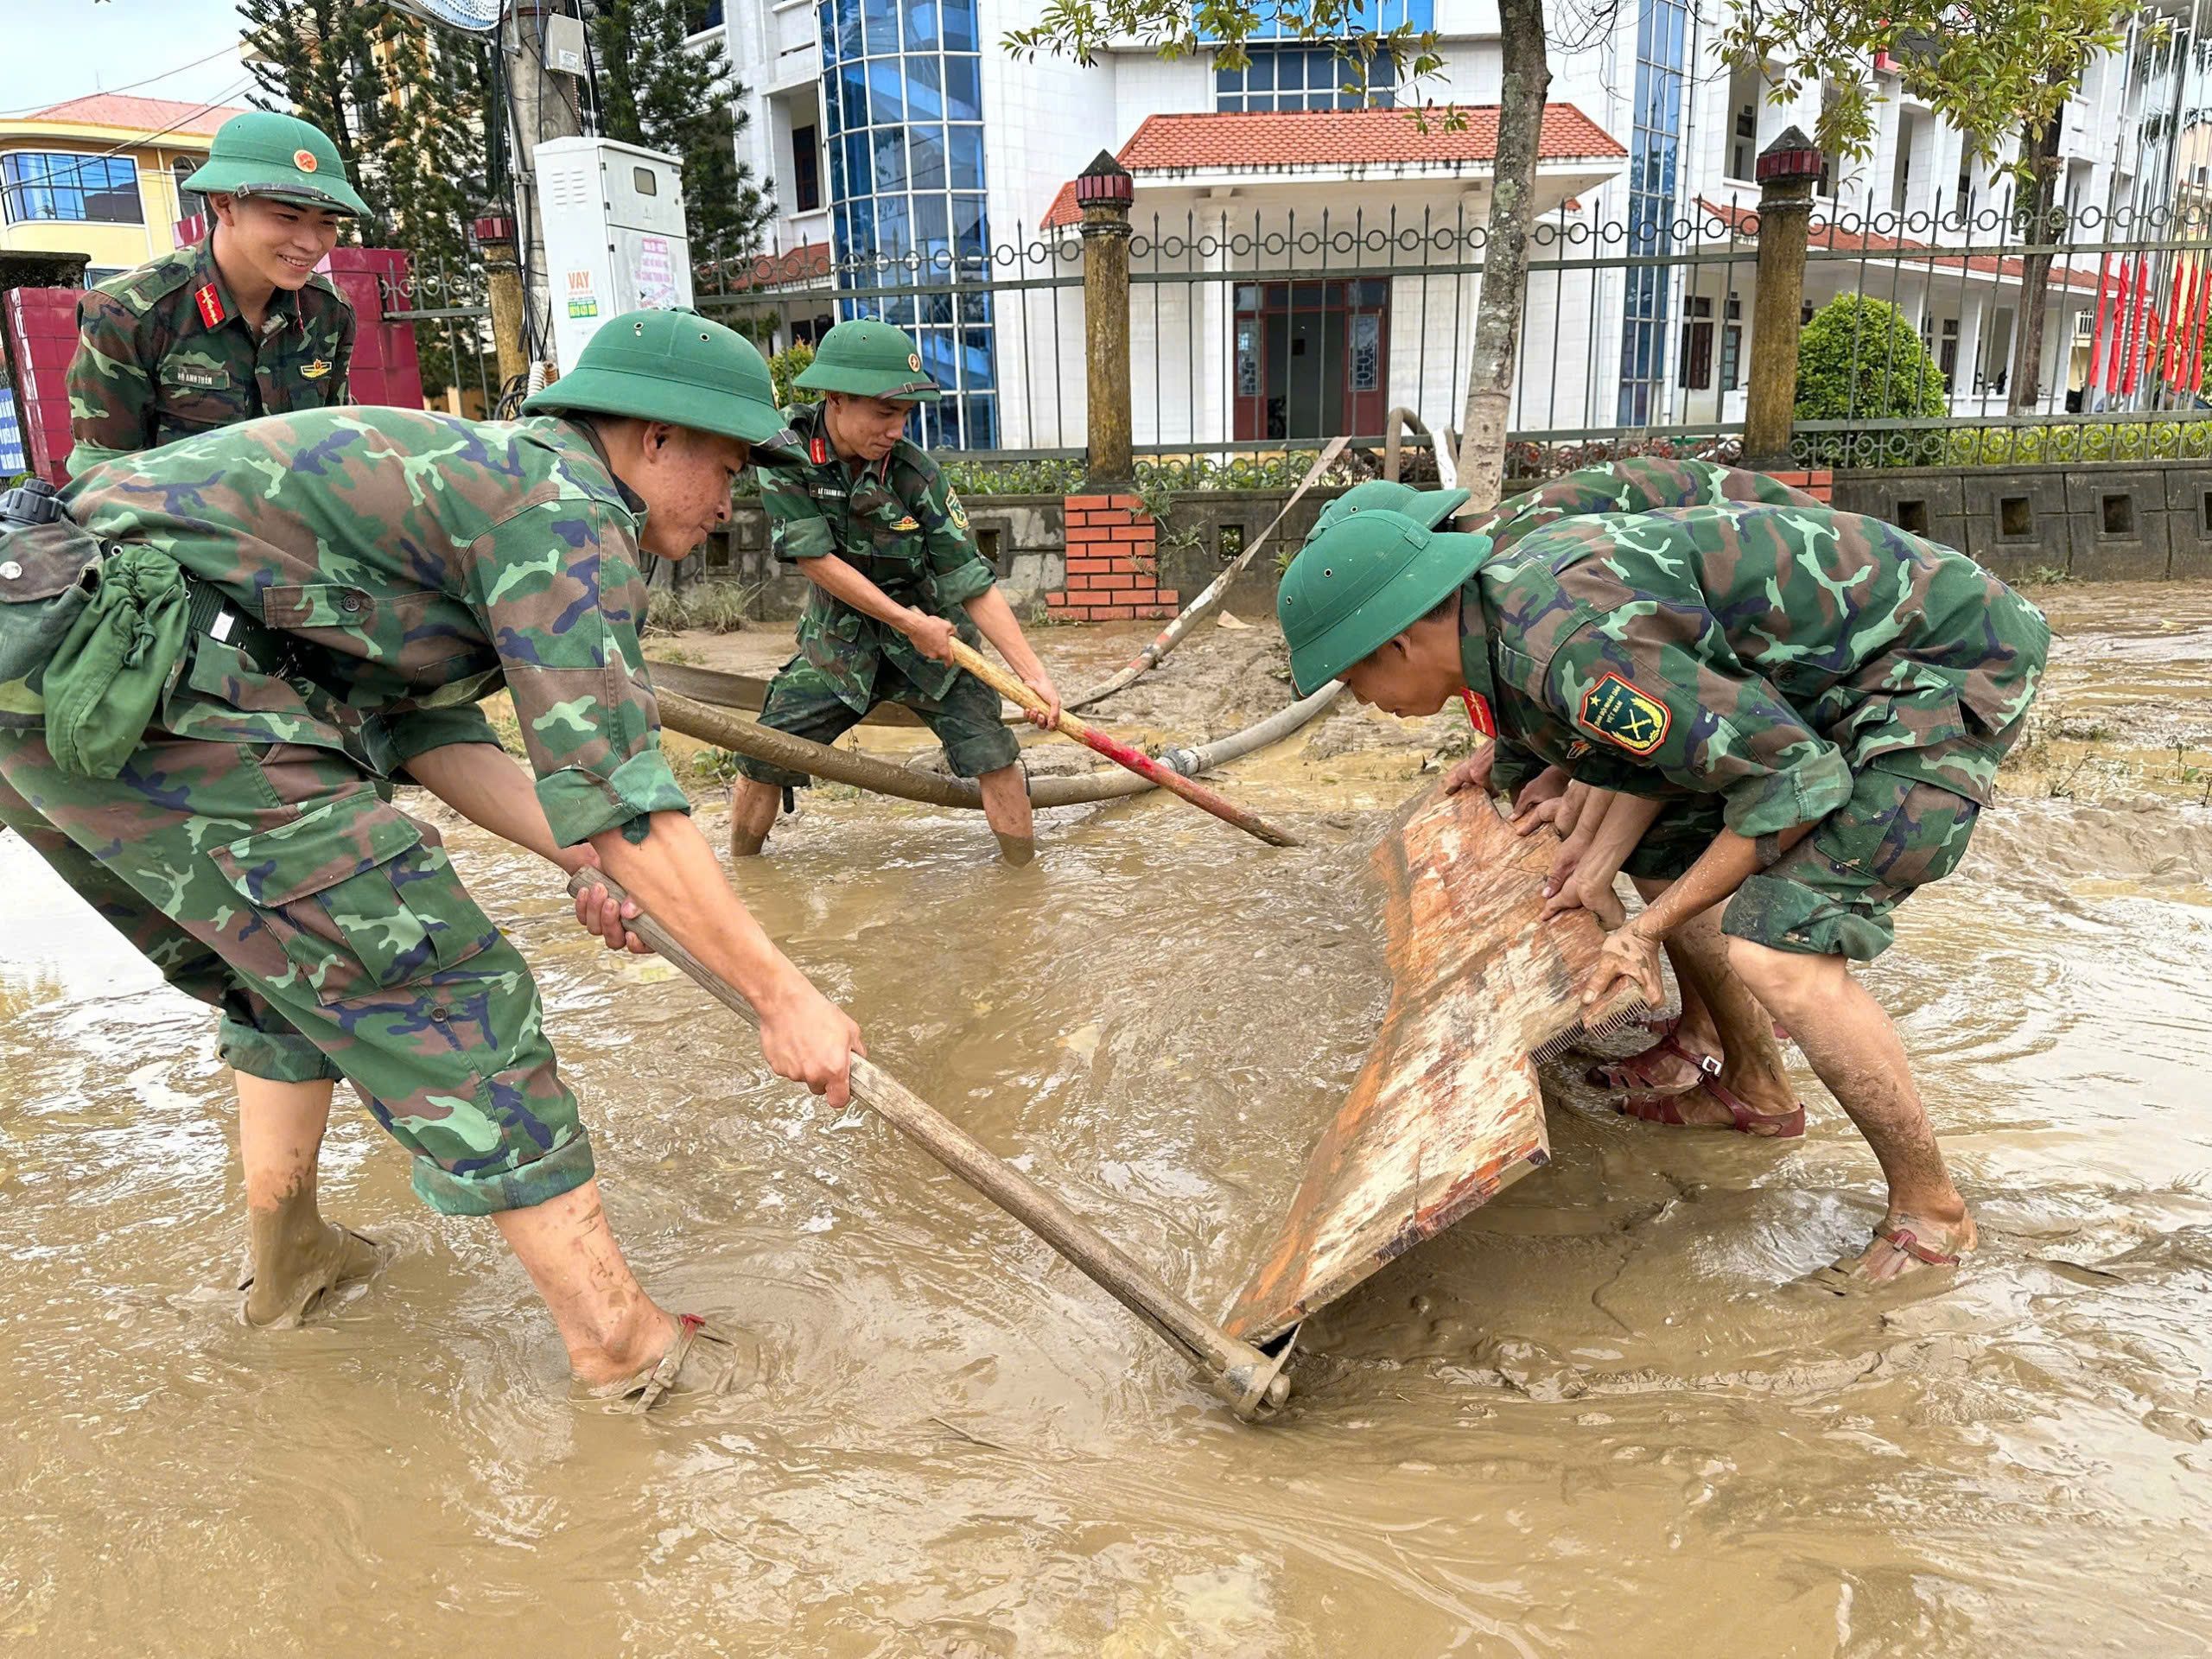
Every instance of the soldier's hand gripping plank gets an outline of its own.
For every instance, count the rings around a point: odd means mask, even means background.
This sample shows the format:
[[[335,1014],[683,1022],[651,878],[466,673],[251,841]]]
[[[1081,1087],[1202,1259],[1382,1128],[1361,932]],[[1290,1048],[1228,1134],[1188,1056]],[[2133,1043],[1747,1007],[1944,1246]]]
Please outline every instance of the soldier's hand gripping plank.
[[[1656,1002],[1662,945],[1715,1014],[1725,1057],[1656,1120],[1795,1136],[1803,1126],[1767,1020],[1778,1017],[1871,1145],[1889,1185],[1887,1213],[1872,1242],[1815,1279],[1839,1291],[1955,1262],[1974,1242],[1974,1223],[1946,1168],[1894,1027],[1846,966],[1887,949],[1898,903],[1955,868],[2037,687],[2049,642],[2041,613],[1969,559],[1878,521],[1811,505],[1730,499],[1719,505],[1504,518],[1486,535],[1434,531],[1415,512],[1363,511],[1317,531],[1287,572],[1278,604],[1300,692],[1340,675],[1357,698],[1402,715],[1430,715],[1465,692],[1491,710],[1502,745],[1497,767],[1541,768],[1629,798],[1640,813],[1618,821],[1605,856],[1620,858],[1626,829],[1640,831],[1624,862],[1651,899],[1643,913],[1611,933],[1587,995],[1596,1001],[1628,980]]]

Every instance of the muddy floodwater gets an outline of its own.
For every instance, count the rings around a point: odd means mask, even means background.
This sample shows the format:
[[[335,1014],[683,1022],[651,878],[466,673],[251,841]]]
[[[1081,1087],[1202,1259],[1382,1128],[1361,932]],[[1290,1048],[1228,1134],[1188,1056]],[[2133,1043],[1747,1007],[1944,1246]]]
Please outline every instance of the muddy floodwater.
[[[1984,1241],[1955,1288],[1904,1300],[1813,1304],[1777,1287],[1861,1242],[1880,1205],[1872,1158],[1809,1076],[1810,1132],[1793,1148],[1631,1123],[1564,1084],[1550,1106],[1554,1162],[1308,1324],[1294,1408],[1270,1428],[1238,1427],[1117,1306],[864,1113],[840,1116],[767,1075],[746,1031],[684,981],[592,948],[565,918],[556,877],[473,831],[447,830],[464,874],[531,958],[595,1139],[610,1211],[645,1281],[667,1303],[752,1325],[778,1357],[766,1390],[639,1421],[577,1414],[551,1325],[489,1225],[425,1212],[395,1147],[342,1096],[324,1161],[327,1212],[398,1246],[388,1272],[301,1332],[254,1335],[232,1322],[242,1223],[230,1094],[209,1014],[167,989],[13,837],[0,849],[0,1651],[18,1655],[1101,1656],[2197,1656],[2212,1645],[2212,592],[2044,588],[2061,638],[2048,709],[1962,871],[1904,909],[1898,946],[1864,976],[1898,1018]],[[1046,814],[1039,865],[1002,868],[979,820],[820,790],[737,885],[766,926],[859,1018],[876,1058],[1212,1309],[1227,1304],[1363,1056],[1389,990],[1355,842],[1456,734],[1348,709],[1222,781],[1315,842],[1275,853],[1161,798]],[[1208,629],[1099,723],[1185,738],[1219,734],[1284,698],[1267,631]],[[1046,631],[1044,653],[1071,686],[1125,655],[1131,639]]]

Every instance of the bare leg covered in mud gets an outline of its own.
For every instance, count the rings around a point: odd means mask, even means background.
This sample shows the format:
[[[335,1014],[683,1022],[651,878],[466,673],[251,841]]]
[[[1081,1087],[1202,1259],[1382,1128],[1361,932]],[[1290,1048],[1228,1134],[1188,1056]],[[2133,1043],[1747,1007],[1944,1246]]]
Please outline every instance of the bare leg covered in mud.
[[[317,1166],[333,1097],[332,1082],[276,1082],[236,1072],[239,1103],[239,1145],[248,1209],[251,1274],[245,1286],[240,1315],[249,1325],[296,1325],[332,1288],[372,1274],[380,1261],[374,1243],[321,1218],[317,1205]]]
[[[595,1177],[543,1204],[499,1212],[493,1217],[546,1304],[563,1338],[579,1400],[618,1402],[637,1396],[652,1382],[660,1391],[721,1393],[760,1370],[757,1352],[730,1333],[703,1328],[700,1320],[674,1317],[652,1301],[630,1269],[605,1214]],[[665,1359],[665,1375],[654,1377]]]
[[[1018,763],[982,774],[978,779],[986,818],[996,838],[1001,855],[1008,864],[1019,867],[1031,863],[1036,855],[1033,817],[1028,795],[1027,774]]]
[[[778,785],[747,778],[740,778],[733,792],[730,823],[730,852],[734,859],[760,855],[779,816],[782,791]]]
[[[1036,853],[1033,818],[1024,769],[1017,764],[982,774],[976,780],[982,792],[984,814],[1002,855],[1009,865],[1022,866],[1033,861]],[[760,855],[779,815],[781,791],[778,785],[741,778],[732,795],[729,848],[734,859]]]
[[[1741,938],[1727,940],[1727,963],[1762,1003],[1787,1024],[1802,1052],[1868,1141],[1888,1183],[1888,1208],[1881,1236],[1838,1277],[1874,1284],[1885,1282],[1922,1266],[1927,1255],[1954,1256],[1975,1246],[1976,1229],[1962,1197],[1950,1178],[1894,1025],[1873,998],[1852,977],[1845,957],[1784,952]]]
[[[1675,1034],[1678,1045],[1692,1053],[1715,1056],[1721,1063],[1716,1082],[1758,1115],[1778,1116],[1790,1115],[1797,1105],[1780,1050],[1774,1039],[1770,1014],[1729,965],[1728,944],[1720,931],[1721,906],[1716,906],[1688,921],[1666,940],[1663,947],[1681,992],[1682,1019]],[[1718,1100],[1694,1089],[1704,1074],[1691,1063],[1670,1054],[1658,1056],[1646,1067],[1655,1093],[1694,1090],[1677,1096],[1676,1109],[1686,1125],[1727,1127],[1733,1120],[1732,1112]],[[1648,904],[1665,890],[1666,883],[1636,880],[1635,885]]]

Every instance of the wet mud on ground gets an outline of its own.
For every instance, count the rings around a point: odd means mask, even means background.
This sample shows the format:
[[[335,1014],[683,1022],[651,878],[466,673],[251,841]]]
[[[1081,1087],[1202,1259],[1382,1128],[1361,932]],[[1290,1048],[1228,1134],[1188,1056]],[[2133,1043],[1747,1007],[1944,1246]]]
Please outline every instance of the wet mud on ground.
[[[2212,766],[2212,593],[2164,588],[2042,589],[2062,636],[2049,706],[1961,874],[1916,900],[1868,982],[1897,1014],[1985,1237],[1968,1277],[1941,1296],[1811,1304],[1777,1287],[1857,1243],[1879,1211],[1872,1159],[1809,1077],[1810,1134],[1794,1149],[1627,1122],[1562,1077],[1550,1112],[1555,1161],[1313,1321],[1294,1413],[1272,1429],[1239,1428],[1116,1306],[863,1113],[839,1116],[770,1077],[737,1023],[666,969],[596,951],[566,921],[556,877],[470,830],[448,829],[457,862],[531,956],[596,1139],[611,1211],[642,1276],[668,1303],[752,1324],[780,1357],[767,1391],[643,1421],[579,1415],[563,1402],[558,1342],[491,1228],[423,1211],[393,1147],[342,1097],[325,1160],[328,1211],[400,1247],[385,1276],[302,1332],[257,1336],[231,1321],[242,1227],[228,1090],[207,1013],[168,991],[12,838],[0,842],[0,1650],[50,1655],[524,1651],[544,1655],[1453,1655],[2185,1656],[2212,1641],[2202,1522],[2212,1490],[2212,1047],[2202,988],[2212,956],[2212,817],[2188,768]],[[1003,869],[979,820],[820,789],[737,885],[768,928],[859,1015],[878,1060],[1082,1208],[1206,1306],[1225,1304],[1361,1059],[1388,991],[1354,842],[1458,734],[1348,709],[1220,780],[1316,843],[1275,854],[1160,798],[1046,814],[1040,863]],[[1269,633],[1206,630],[1097,723],[1177,741],[1220,734],[1281,702]],[[1146,635],[1046,630],[1042,649],[1066,687],[1098,678]]]

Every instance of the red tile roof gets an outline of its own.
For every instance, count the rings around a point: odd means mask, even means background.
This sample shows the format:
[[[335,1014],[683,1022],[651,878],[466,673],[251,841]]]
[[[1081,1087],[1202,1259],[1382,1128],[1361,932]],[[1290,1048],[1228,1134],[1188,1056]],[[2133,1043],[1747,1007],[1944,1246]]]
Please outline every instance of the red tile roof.
[[[1459,106],[1465,124],[1452,130],[1443,125],[1452,109],[1430,109],[1425,130],[1403,110],[1224,112],[1158,115],[1147,118],[1116,156],[1122,165],[1135,174],[1224,170],[1263,170],[1405,165],[1453,167],[1496,160],[1499,111],[1497,106]],[[1624,158],[1627,153],[1621,144],[1572,104],[1547,104],[1540,135],[1539,161]],[[1059,191],[1043,223],[1049,229],[1079,219],[1071,182]]]
[[[1927,255],[1927,258],[1904,258],[1905,264],[2020,279],[2024,274],[2024,262],[2018,257],[1999,257],[1995,253],[1959,253],[1922,240],[1875,233],[1863,222],[1859,228],[1816,220],[1808,229],[1808,249],[1877,257]],[[1700,197],[1697,204],[1714,222],[1741,239],[1757,241],[1758,215],[1756,209],[1734,203],[1719,203]],[[2098,274],[2053,260],[2048,279],[2059,286],[2094,291],[2098,286]]]
[[[17,118],[24,121],[98,126],[144,134],[210,137],[226,120],[245,111],[238,106],[203,105],[123,94],[97,93],[69,100]]]

